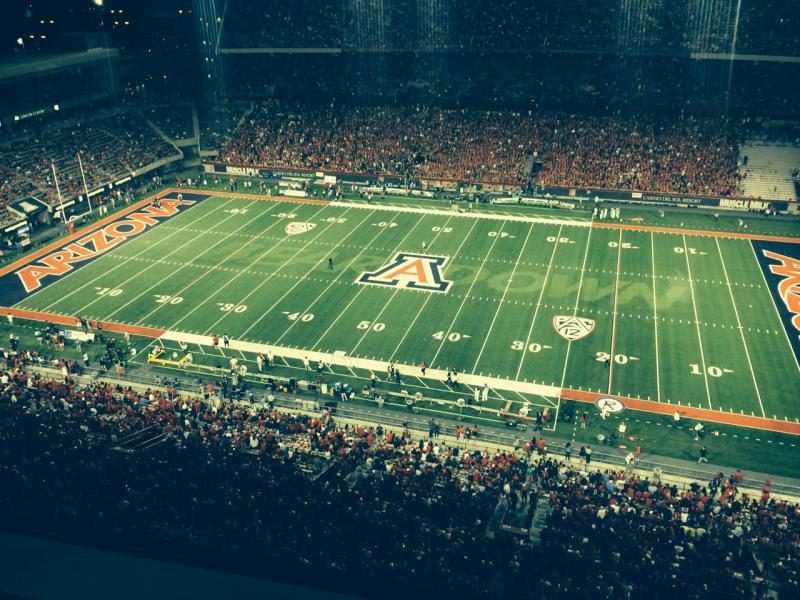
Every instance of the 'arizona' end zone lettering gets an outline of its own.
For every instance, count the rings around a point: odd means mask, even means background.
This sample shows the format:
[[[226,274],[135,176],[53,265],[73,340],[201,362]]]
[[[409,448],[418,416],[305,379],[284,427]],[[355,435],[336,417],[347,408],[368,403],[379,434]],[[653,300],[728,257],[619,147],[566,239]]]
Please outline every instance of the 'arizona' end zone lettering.
[[[756,255],[790,342],[794,351],[796,360],[800,363],[800,247],[796,244],[781,243],[753,240],[752,244],[756,251]]]
[[[444,279],[441,270],[447,261],[449,257],[402,253],[397,253],[391,263],[383,266],[375,271],[362,273],[355,282],[370,285],[380,285],[394,287],[401,289],[409,289],[440,293],[446,293],[453,282]]]
[[[171,192],[160,198],[157,205],[141,205],[130,207],[126,215],[123,211],[116,219],[104,220],[97,224],[94,230],[89,229],[79,239],[52,245],[47,252],[28,264],[11,271],[6,271],[0,278],[0,305],[11,306],[24,299],[26,295],[45,287],[62,276],[94,260],[110,250],[141,234],[210,196],[206,194],[183,193],[180,199],[177,193]]]

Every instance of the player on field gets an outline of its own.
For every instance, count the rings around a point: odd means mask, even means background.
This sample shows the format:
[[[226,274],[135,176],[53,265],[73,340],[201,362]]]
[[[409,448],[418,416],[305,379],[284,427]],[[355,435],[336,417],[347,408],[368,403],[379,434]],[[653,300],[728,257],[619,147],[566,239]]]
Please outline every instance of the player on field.
[[[259,353],[256,359],[257,365],[259,372],[263,372],[264,370],[264,355],[261,353]]]
[[[213,335],[215,336],[212,336],[212,346],[216,349],[220,348],[219,347],[219,338],[217,335]]]
[[[330,256],[328,259],[328,266],[329,270],[333,270],[334,266],[333,265],[333,260]]]
[[[270,365],[274,364],[274,355],[272,351],[268,351],[266,356],[265,367],[268,370],[270,367]]]
[[[422,243],[422,248],[423,252],[426,252],[427,250],[427,244],[424,240]]]
[[[427,367],[425,361],[421,361],[419,367],[423,376],[425,376]]]
[[[303,363],[305,371],[310,371],[310,364],[309,360],[307,356],[306,355],[303,359]]]
[[[488,398],[489,391],[488,384],[485,383],[482,389],[481,394],[482,400],[484,403],[487,402]]]
[[[224,347],[229,348],[230,346],[230,339],[228,335],[224,333],[223,337],[223,341]]]

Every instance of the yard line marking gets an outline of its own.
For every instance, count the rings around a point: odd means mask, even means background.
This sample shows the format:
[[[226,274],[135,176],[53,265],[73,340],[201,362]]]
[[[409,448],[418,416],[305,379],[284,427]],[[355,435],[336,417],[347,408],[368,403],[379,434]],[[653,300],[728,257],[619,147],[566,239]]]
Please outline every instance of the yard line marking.
[[[535,324],[545,289],[547,285],[553,264],[553,260],[559,243],[554,243],[553,248],[548,266],[542,286],[536,303],[536,307],[528,331],[525,344],[522,350],[522,354],[515,377],[515,379],[519,379],[521,370],[525,359],[527,351]],[[556,236],[556,240],[560,239],[563,228],[563,225],[559,225],[558,232]]]
[[[229,234],[205,249],[176,270],[169,273],[114,310],[104,318],[108,319],[126,307],[169,279],[189,265],[193,264],[196,260],[204,255],[219,245],[235,236],[236,232],[256,221],[267,213],[270,209],[269,208],[259,213],[237,228]],[[120,285],[121,286],[137,277],[143,272],[148,270],[161,262],[158,260],[150,266],[135,274]],[[221,221],[221,224],[239,214],[231,214]],[[194,238],[181,247],[194,243],[198,240]],[[166,258],[175,252],[171,252],[162,258]],[[140,323],[150,314],[136,322]],[[100,298],[96,298],[93,302],[97,301]],[[206,272],[199,277],[205,276]],[[80,310],[83,311],[86,307]]]
[[[328,327],[314,343],[309,346],[313,349],[316,348],[324,338],[346,313],[349,308],[360,296],[367,286],[358,286],[359,290],[353,295],[351,299],[341,311],[339,315]],[[424,217],[414,224],[395,247],[392,253],[399,252],[405,241],[417,227],[418,225],[424,221]],[[451,219],[448,218],[448,224]]]
[[[587,237],[586,246],[581,269],[581,273],[575,303],[573,310],[573,317],[577,315],[577,314],[584,277],[586,270],[586,266],[589,250],[592,232],[595,227],[589,228],[589,234]],[[563,389],[566,378],[568,365],[568,361],[572,343],[572,340],[568,340],[567,347],[562,374],[561,383],[559,387]]]
[[[691,295],[694,314],[694,318],[698,339],[704,380],[709,408],[713,410],[710,395],[710,390],[708,382],[708,377],[706,364],[704,354],[697,310],[689,258],[689,252],[686,243],[686,235],[682,236],[683,241],[684,253],[686,260],[687,270],[689,277],[689,283]]]
[[[503,306],[504,301],[519,264],[528,242],[533,229],[533,224],[531,224],[520,251],[514,264],[511,275],[508,280],[488,330],[484,337],[484,340],[477,357],[473,366],[472,371],[476,370],[494,326],[498,315]]]
[[[318,266],[327,260],[327,256],[323,255],[306,274],[299,278],[294,285],[284,292],[282,296],[273,302],[269,308],[262,312],[260,317],[251,323],[249,327],[242,334],[242,336],[246,335],[265,317],[299,285],[308,277],[309,273],[315,272]],[[351,227],[345,236],[339,239],[339,243],[330,250],[334,251],[375,213],[375,210],[363,218],[359,224],[355,227]],[[257,288],[245,296],[239,303],[240,304],[246,300],[259,288],[267,282],[265,279]],[[331,224],[319,233],[321,234],[327,231]],[[298,253],[305,249],[302,247]],[[345,211],[345,215],[350,211]],[[294,258],[297,254],[291,257]]]
[[[652,232],[650,235],[651,245],[651,258],[653,274],[652,283],[653,281],[653,317],[655,336],[655,349],[656,371],[657,395],[657,401],[660,402],[661,395],[660,380],[660,373],[658,347],[658,320],[657,307],[655,267],[655,257],[654,236]]]
[[[352,266],[359,257],[371,246],[368,246],[384,232],[390,230],[389,226],[385,227],[378,227],[377,232],[372,238],[346,265],[315,299],[309,304],[306,307],[302,312],[307,313],[317,304],[333,285],[338,282],[340,278],[344,275],[347,269]],[[276,346],[291,330],[300,320],[298,319],[291,323],[289,327],[275,340]],[[371,218],[376,212],[375,210],[366,217]],[[389,222],[394,224],[396,217],[392,217]]]
[[[122,263],[103,272],[80,286],[73,289],[42,309],[42,312],[47,312],[63,300],[86,288],[124,265],[124,260]],[[152,252],[154,248],[165,242],[182,231],[187,231],[190,227],[197,224],[197,220],[188,222],[187,226],[182,228],[176,227],[174,232],[157,241],[151,246],[147,246],[139,252],[134,254],[132,258],[136,258],[148,252]],[[232,203],[234,200],[229,200],[198,218],[200,220],[212,215]],[[103,256],[114,256],[116,259],[115,251],[127,245],[121,245],[116,249],[112,249]],[[203,204],[199,203],[180,213],[185,215],[195,208]],[[30,295],[25,298],[26,302],[34,296],[48,288],[44,288]],[[78,269],[72,272],[77,273]],[[136,239],[141,239],[142,235]],[[174,251],[176,251],[184,246],[182,246]],[[169,253],[164,258],[173,253]]]
[[[612,315],[612,325],[611,346],[608,383],[608,394],[611,395],[612,391],[613,372],[615,361],[614,357],[617,314],[619,283],[619,276],[621,264],[622,246],[622,230],[620,230],[618,242],[618,258],[616,272],[615,282],[614,303]]]
[[[791,355],[795,358],[795,362],[800,371],[800,362],[794,352],[794,349],[791,343],[787,330],[783,325],[782,318],[774,301],[767,281],[757,256],[755,248],[751,243],[751,247],[758,271],[762,276],[762,280],[767,294],[769,303],[772,305],[778,319],[779,327],[784,333]]]
[[[728,284],[728,288],[736,319],[746,356],[754,386],[756,394],[762,414],[762,416],[766,417],[765,411],[751,360],[743,329],[734,297],[732,289]],[[715,238],[716,243],[725,278],[729,285],[728,274],[719,242],[719,238]]]
[[[139,277],[143,272],[147,271],[160,264],[170,262],[165,260],[182,249],[196,242],[197,238],[193,238],[156,260],[151,264],[115,286],[122,287]],[[129,304],[133,301],[141,297],[147,291],[153,288],[152,286],[139,294],[116,309],[105,317],[107,319]],[[101,299],[103,296],[99,296],[88,303],[76,311],[76,315],[82,313],[90,306]],[[204,251],[186,263],[191,265],[196,259],[212,248],[209,248]],[[243,225],[242,228],[255,220],[268,211],[264,211]],[[223,223],[237,215],[231,214],[219,223]],[[162,283],[166,279],[175,273],[171,273],[166,277],[162,278],[158,283]],[[218,242],[219,243],[224,242],[224,238]],[[125,265],[124,261],[121,265]]]
[[[372,320],[372,322],[377,322],[401,289],[397,288],[392,293],[388,301],[383,306],[377,315]],[[451,216],[434,236],[428,248],[432,247],[438,238],[453,218]],[[367,328],[350,352],[351,354],[355,352],[356,348],[361,344],[371,329]],[[406,333],[410,331],[416,321],[416,318],[407,326]],[[426,306],[433,294],[428,294],[422,306],[422,307]],[[450,265],[457,254],[457,253],[450,258]],[[476,220],[469,232],[471,232],[477,222]],[[464,242],[457,248],[460,250]]]
[[[214,271],[224,269],[223,265],[245,248],[259,238],[253,237],[243,244],[237,247],[233,252],[222,259],[215,265],[205,268],[204,272],[177,291],[172,294],[173,296],[180,295]],[[236,270],[237,274],[230,278],[219,288],[214,291],[216,293],[225,288],[231,283],[239,277],[257,262],[276,248],[281,245],[281,241],[270,247],[256,259],[254,260],[243,269]],[[184,320],[202,306],[205,306],[210,298],[206,298],[186,313],[176,322],[171,325],[168,329],[174,329],[176,325]],[[290,217],[284,216],[274,221],[262,231],[265,233],[278,226]],[[167,304],[159,304],[138,322],[144,321]],[[324,206],[308,218],[312,219],[324,209]],[[228,237],[224,237],[219,243],[226,240]],[[261,218],[261,214],[256,218]],[[153,286],[159,285],[160,282]]]
[[[446,343],[451,332],[462,310],[466,303],[475,284],[478,280],[485,264],[485,260],[481,264],[466,293],[443,338],[436,352],[430,362],[432,366],[435,364],[439,354]],[[491,253],[497,241],[501,238],[501,234],[505,225],[505,221],[501,224],[497,234],[494,238],[486,254],[487,259]]]

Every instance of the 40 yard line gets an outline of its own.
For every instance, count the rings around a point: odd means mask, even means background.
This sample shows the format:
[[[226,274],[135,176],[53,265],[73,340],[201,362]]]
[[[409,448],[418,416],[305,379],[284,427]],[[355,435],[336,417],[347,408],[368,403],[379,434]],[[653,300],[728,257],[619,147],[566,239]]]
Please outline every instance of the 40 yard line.
[[[750,371],[762,416],[766,417],[766,415],[750,356],[744,333],[744,329],[742,326],[727,271],[720,245],[719,238],[715,238],[716,243],[729,293],[736,318],[737,324],[739,330]]]
[[[710,390],[708,382],[708,375],[703,348],[698,315],[695,296],[694,292],[692,275],[689,258],[689,251],[686,244],[686,236],[682,234],[684,254],[686,260],[689,283],[692,301],[693,311],[700,352],[703,374],[709,409],[713,409],[710,396]]]
[[[503,306],[504,301],[519,264],[521,258],[524,252],[533,229],[533,225],[529,225],[529,229],[521,249],[515,262],[510,276],[504,290],[488,330],[484,337],[484,340],[477,357],[473,366],[472,371],[475,372],[486,346],[492,332],[498,316]]]

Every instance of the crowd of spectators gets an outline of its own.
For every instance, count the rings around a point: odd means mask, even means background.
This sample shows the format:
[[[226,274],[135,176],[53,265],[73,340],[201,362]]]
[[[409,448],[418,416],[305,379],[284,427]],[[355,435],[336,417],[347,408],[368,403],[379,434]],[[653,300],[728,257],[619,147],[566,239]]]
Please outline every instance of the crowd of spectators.
[[[21,132],[20,137],[5,141],[0,146],[2,176],[0,186],[0,224],[13,219],[5,209],[8,204],[32,195],[44,202],[54,205],[59,202],[50,162],[55,164],[61,196],[66,200],[85,192],[77,155],[80,153],[87,186],[91,190],[157,161],[177,154],[176,148],[163,140],[137,111],[100,115],[82,114],[67,121],[48,121],[44,127]]]
[[[200,130],[200,148],[204,151],[219,151],[225,140],[229,138],[248,108],[247,103],[232,102],[226,103],[201,104],[198,108],[198,119]]]
[[[462,52],[616,52],[658,55],[684,55],[690,52],[730,52],[735,49],[739,53],[797,56],[796,28],[800,20],[800,7],[790,0],[750,1],[718,7],[713,11],[703,8],[694,0],[679,0],[670,3],[654,2],[644,5],[580,0],[567,3],[555,3],[544,0],[497,0],[493,2],[475,2],[471,0],[449,0],[426,6],[413,3],[347,3],[340,0],[277,0],[257,6],[238,0],[228,3],[223,26],[223,43],[230,47],[385,49]]]
[[[450,447],[438,437],[417,439],[410,432],[338,425],[332,412],[315,416],[289,416],[265,404],[218,402],[211,386],[194,397],[168,384],[143,390],[105,383],[79,384],[69,372],[61,380],[50,380],[23,370],[31,355],[1,353],[0,366],[0,511],[5,524],[163,554],[180,549],[181,556],[213,556],[215,567],[252,565],[260,575],[286,577],[307,568],[319,582],[347,581],[369,595],[392,597],[415,592],[462,597],[578,598],[763,597],[768,590],[788,599],[798,593],[800,513],[794,505],[771,497],[768,487],[753,497],[738,489],[742,474],[718,475],[706,484],[683,489],[627,472],[582,470],[577,464],[556,461],[534,440],[514,451]],[[498,505],[540,506],[542,499],[548,512],[538,546],[492,527]],[[162,433],[148,450],[121,453],[113,449],[143,430]]]
[[[173,140],[182,140],[194,137],[194,128],[192,114],[192,105],[177,102],[168,104],[150,105],[144,109],[144,115],[149,119],[168,137]]]
[[[539,183],[548,186],[619,189],[731,196],[738,192],[737,164],[739,139],[729,127],[717,121],[687,120],[679,122],[651,117],[594,117],[548,113],[536,114],[507,111],[479,111],[426,108],[364,107],[270,103],[257,108],[225,143],[219,159],[230,164],[312,168],[376,174],[394,174],[406,177],[502,183],[525,187],[533,160],[543,161]]]

